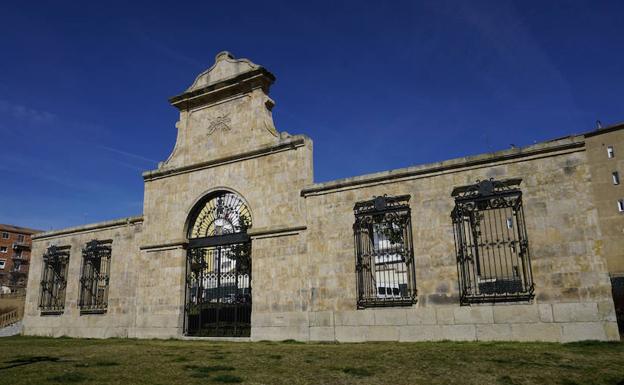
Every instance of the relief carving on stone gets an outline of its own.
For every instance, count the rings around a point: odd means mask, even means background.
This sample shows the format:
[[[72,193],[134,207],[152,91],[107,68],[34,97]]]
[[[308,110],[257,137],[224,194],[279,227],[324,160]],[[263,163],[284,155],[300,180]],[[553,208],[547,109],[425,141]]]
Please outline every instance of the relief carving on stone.
[[[211,135],[218,129],[225,131],[231,130],[230,124],[231,120],[228,113],[222,115],[212,118],[209,116],[201,116],[197,117],[193,116],[192,119],[194,122],[201,126],[207,126],[208,131],[207,135]]]
[[[229,125],[231,121],[229,114],[224,114],[226,115],[218,116],[212,120],[208,126],[208,135],[211,135],[215,130],[220,129],[224,131],[228,131],[232,128]]]

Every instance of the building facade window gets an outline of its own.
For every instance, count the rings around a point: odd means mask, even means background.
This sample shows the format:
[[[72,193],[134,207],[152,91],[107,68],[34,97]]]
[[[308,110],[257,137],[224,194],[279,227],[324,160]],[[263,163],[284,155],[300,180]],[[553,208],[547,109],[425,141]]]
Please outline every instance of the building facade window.
[[[616,172],[612,172],[612,176],[613,184],[615,185],[619,185],[620,183],[620,181],[619,172],[615,171]]]
[[[78,305],[82,314],[89,313],[101,313],[106,311],[107,307],[110,274],[111,246],[112,240],[98,241],[100,240],[93,240],[88,242],[82,252],[82,264],[80,282],[80,296]]]
[[[380,196],[368,201],[356,203],[354,209],[355,217],[354,230],[356,263],[357,307],[362,308],[378,306],[409,306],[416,302],[417,296],[412,242],[411,213],[409,205],[409,195],[392,197]]]
[[[0,259],[0,269],[5,269],[6,265],[6,260],[2,259]]]
[[[43,257],[43,265],[41,282],[39,307],[42,314],[61,314],[64,310],[68,265],[70,253],[69,252],[70,246],[59,247],[50,245]]]
[[[1,246],[0,249],[0,253],[7,253],[7,249],[8,250],[6,246]]]
[[[607,148],[607,152],[608,158],[614,158],[615,156],[614,150],[613,146],[608,146]]]
[[[25,238],[23,234],[19,234],[18,236],[17,234],[17,242],[24,242],[24,240]]]
[[[618,208],[619,212],[624,212],[624,199],[619,199],[617,203],[618,203]]]
[[[465,306],[474,303],[521,301],[531,300],[534,296],[534,286],[532,275],[528,240],[522,203],[522,193],[519,187],[522,179],[509,179],[500,181],[490,180],[480,181],[473,185],[458,187],[453,190],[452,195],[455,199],[455,206],[451,215],[454,229],[460,296],[460,303]]]
[[[2,239],[9,239],[9,233],[7,232],[2,232]]]

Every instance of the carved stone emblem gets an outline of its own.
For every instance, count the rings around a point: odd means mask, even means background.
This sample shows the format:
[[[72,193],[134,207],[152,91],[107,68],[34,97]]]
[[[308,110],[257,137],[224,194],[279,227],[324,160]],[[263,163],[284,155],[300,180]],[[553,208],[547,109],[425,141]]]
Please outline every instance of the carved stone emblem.
[[[229,114],[225,114],[225,115],[214,118],[210,123],[208,127],[208,135],[211,135],[215,130],[220,129],[225,131],[229,131],[231,129],[229,125],[231,119],[229,118]]]

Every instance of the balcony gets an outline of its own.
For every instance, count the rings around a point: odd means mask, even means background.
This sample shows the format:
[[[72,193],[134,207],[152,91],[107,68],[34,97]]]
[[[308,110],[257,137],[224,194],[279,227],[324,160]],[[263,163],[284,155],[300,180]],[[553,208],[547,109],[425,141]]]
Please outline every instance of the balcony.
[[[18,254],[13,254],[15,255],[12,255],[11,259],[15,261],[19,261],[22,264],[27,264],[29,260],[29,259],[22,255]]]
[[[26,275],[27,273],[25,266],[23,266],[17,265],[19,266],[14,266],[10,271],[11,275],[15,276]]]
[[[13,244],[13,250],[30,250],[30,246],[28,243],[24,242],[16,242],[14,243]]]

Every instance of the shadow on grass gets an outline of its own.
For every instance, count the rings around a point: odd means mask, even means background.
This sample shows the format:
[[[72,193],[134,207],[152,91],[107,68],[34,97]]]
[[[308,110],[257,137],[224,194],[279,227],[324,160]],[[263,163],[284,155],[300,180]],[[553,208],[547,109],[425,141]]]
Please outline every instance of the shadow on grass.
[[[78,363],[73,366],[77,367],[105,367],[118,366],[121,364],[120,363],[112,361],[96,361],[91,363],[87,362],[82,363]]]
[[[4,370],[16,367],[22,366],[29,365],[40,362],[57,362],[61,359],[57,357],[47,356],[23,356],[9,361],[5,361],[8,365],[0,368],[0,370]]]
[[[218,375],[213,378],[213,381],[225,383],[239,383],[243,382],[243,379],[237,376],[226,374],[222,375]]]
[[[369,370],[365,368],[347,367],[346,368],[342,368],[341,371],[346,374],[356,377],[369,377],[373,375],[373,373]]]
[[[191,377],[200,378],[208,378],[215,372],[228,371],[232,371],[236,368],[229,366],[217,365],[209,366],[185,365],[185,369],[192,371]]]
[[[47,379],[48,382],[61,383],[77,383],[86,381],[89,378],[83,374],[79,372],[67,372],[69,373],[64,373],[60,375],[49,377]]]

